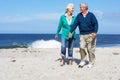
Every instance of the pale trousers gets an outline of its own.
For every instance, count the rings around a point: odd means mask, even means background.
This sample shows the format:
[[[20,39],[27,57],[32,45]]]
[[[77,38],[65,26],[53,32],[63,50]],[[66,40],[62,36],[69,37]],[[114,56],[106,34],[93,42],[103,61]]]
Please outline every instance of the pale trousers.
[[[95,60],[95,54],[96,42],[96,38],[94,38],[93,39],[92,34],[83,34],[85,35],[80,35],[80,51],[81,61],[86,61],[87,54],[88,54],[89,62],[90,64],[94,64]]]

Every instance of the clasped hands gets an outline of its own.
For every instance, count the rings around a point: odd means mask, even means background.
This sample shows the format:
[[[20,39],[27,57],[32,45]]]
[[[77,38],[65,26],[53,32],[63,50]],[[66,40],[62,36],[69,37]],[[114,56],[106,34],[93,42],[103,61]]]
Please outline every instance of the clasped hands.
[[[73,33],[69,32],[68,37],[71,38],[72,38],[72,34]]]

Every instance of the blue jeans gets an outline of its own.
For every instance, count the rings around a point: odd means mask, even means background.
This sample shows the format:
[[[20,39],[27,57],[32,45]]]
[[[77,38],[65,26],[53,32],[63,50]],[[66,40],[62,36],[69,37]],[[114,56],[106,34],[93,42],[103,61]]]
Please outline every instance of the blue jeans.
[[[68,43],[68,59],[72,59],[73,57],[73,47],[74,39],[72,39],[72,38],[67,40],[67,39],[62,38],[61,53],[61,56],[65,58],[66,56],[66,49],[67,45],[66,47],[67,43]]]

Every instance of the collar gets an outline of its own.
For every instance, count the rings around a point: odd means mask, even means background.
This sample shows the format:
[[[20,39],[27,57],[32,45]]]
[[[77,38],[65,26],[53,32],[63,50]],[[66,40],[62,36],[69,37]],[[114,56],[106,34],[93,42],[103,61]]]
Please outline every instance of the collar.
[[[87,15],[88,14],[88,10],[85,14],[80,13],[83,15]]]
[[[65,18],[67,16],[66,12],[65,14]],[[74,17],[74,15],[71,16]]]

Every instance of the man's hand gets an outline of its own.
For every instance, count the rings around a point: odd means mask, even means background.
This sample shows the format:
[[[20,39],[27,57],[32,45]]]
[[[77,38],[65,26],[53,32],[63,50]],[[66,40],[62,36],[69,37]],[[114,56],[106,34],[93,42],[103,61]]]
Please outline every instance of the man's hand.
[[[58,40],[58,36],[55,36],[55,39]]]
[[[92,37],[95,38],[96,38],[97,33],[96,35],[96,33],[92,33]]]
[[[69,32],[68,37],[71,38],[72,38],[72,34],[73,33]]]

